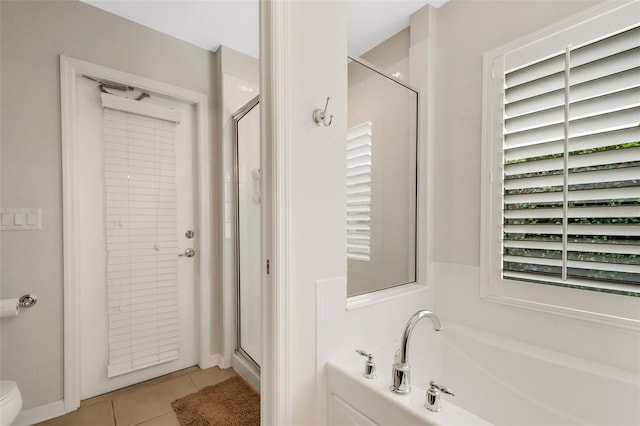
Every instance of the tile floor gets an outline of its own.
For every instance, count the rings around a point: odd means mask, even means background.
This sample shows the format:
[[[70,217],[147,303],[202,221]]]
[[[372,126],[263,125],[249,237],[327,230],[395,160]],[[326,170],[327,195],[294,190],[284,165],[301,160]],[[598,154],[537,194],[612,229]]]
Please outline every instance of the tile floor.
[[[151,426],[180,426],[170,405],[172,401],[195,392],[207,386],[216,384],[237,375],[231,368],[222,370],[217,367],[202,370],[197,367],[193,367],[83,401],[79,409],[66,415],[37,424],[41,426],[132,426],[136,425]]]

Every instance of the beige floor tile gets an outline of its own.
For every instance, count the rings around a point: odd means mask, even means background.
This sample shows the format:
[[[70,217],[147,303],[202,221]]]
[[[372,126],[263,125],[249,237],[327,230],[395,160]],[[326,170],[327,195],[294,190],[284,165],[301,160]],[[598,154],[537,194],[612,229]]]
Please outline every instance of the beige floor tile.
[[[171,402],[177,399],[197,391],[195,386],[188,376],[182,376],[133,391],[117,397],[113,398],[113,406],[116,423],[119,426],[131,426],[160,416],[164,414],[172,412]]]
[[[171,412],[147,421],[138,424],[137,426],[181,426],[174,412]]]
[[[232,368],[222,369],[218,367],[213,367],[211,368],[190,373],[189,376],[195,384],[198,390],[200,390],[207,386],[214,385],[237,375]]]
[[[82,407],[75,411],[62,416],[38,424],[42,426],[114,426],[114,419],[112,409],[111,401],[105,401],[85,407]]]
[[[159,383],[194,372],[201,370],[198,366],[193,366],[165,375],[139,383],[104,394],[88,399],[81,401],[81,407],[87,406],[117,397],[117,396],[125,394],[147,386]]]

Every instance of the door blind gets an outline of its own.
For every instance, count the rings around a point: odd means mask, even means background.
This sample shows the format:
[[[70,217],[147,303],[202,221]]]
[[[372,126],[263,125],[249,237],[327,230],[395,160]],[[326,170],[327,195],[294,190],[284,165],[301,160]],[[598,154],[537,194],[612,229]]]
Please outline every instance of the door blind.
[[[640,26],[579,46],[568,46],[564,52],[505,73],[504,112],[504,144],[503,277],[509,279],[585,286],[629,289],[640,284]]]
[[[371,123],[367,122],[350,129],[347,133],[347,259],[370,261],[371,229]]]
[[[179,116],[173,110],[102,93],[104,126],[105,217],[107,263],[108,345],[108,378],[176,359],[179,353],[179,329],[176,220],[176,188],[175,131]]]

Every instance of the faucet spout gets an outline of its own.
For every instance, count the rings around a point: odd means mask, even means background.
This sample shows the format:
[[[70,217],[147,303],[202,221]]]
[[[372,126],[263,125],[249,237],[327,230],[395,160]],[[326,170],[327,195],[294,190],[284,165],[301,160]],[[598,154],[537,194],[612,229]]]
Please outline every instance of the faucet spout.
[[[438,317],[432,312],[427,310],[420,310],[413,315],[408,321],[405,327],[403,334],[400,350],[400,357],[399,361],[402,363],[408,363],[408,347],[410,338],[412,334],[414,328],[421,319],[426,317],[431,319],[433,326],[435,331],[441,331],[441,324]]]
[[[410,339],[414,328],[421,319],[427,317],[431,319],[434,330],[441,331],[441,325],[439,319],[433,312],[426,310],[420,310],[413,315],[408,321],[405,327],[402,338],[401,346],[397,354],[396,361],[393,366],[391,391],[398,394],[405,394],[409,393],[411,389],[410,380],[410,365],[408,361],[408,348]]]

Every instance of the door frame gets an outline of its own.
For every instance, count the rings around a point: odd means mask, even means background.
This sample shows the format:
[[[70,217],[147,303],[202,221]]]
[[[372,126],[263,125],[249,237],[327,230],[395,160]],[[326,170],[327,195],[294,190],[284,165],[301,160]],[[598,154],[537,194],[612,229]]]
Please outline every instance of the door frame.
[[[261,148],[262,201],[261,220],[261,244],[263,272],[262,277],[262,307],[263,311],[261,384],[261,425],[292,425],[293,415],[291,384],[296,375],[291,369],[290,357],[294,355],[291,338],[293,313],[292,304],[294,287],[291,282],[291,272],[289,235],[291,211],[290,162],[292,148],[291,95],[292,89],[292,25],[291,0],[277,1],[260,0],[259,4],[260,42]]]
[[[62,55],[60,57],[62,164],[63,232],[63,277],[64,385],[64,406],[66,413],[77,409],[80,403],[81,371],[80,365],[81,343],[80,324],[81,320],[78,252],[79,242],[81,237],[76,219],[79,208],[78,185],[78,167],[79,163],[77,130],[76,77],[83,76],[107,80],[143,90],[157,93],[194,106],[196,123],[195,134],[196,178],[196,224],[200,234],[198,252],[209,255],[213,251],[212,194],[212,162],[210,157],[208,96],[204,94]],[[212,262],[201,255],[195,295],[199,300],[198,313],[198,364],[202,369],[221,364],[221,355],[211,353],[211,312],[213,308],[211,303],[213,275]]]

